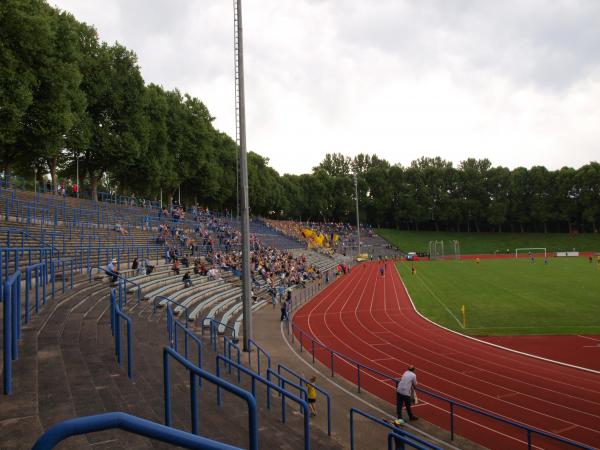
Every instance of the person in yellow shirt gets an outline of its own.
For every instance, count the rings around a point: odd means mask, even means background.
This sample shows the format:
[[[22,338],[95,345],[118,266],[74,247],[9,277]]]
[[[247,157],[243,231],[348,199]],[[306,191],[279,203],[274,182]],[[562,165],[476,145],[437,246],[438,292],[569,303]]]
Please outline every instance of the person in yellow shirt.
[[[311,376],[308,381],[307,386],[307,394],[310,411],[311,416],[317,416],[316,405],[317,393],[316,389],[312,383],[316,382],[316,376]]]

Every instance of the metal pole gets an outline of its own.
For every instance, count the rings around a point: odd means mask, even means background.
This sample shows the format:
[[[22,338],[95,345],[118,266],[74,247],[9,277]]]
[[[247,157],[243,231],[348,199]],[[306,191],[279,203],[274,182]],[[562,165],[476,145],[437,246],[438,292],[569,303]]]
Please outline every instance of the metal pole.
[[[357,184],[357,176],[355,172],[354,177],[355,190],[356,206],[356,221],[357,227],[358,249],[358,254],[362,253],[361,252],[360,245],[360,232],[359,211],[358,195]]]
[[[162,209],[163,202],[162,191],[162,187],[160,190],[160,208]]]
[[[80,185],[79,178],[79,158],[77,154],[76,165],[76,178],[77,190],[76,197],[79,198]]]
[[[237,68],[239,96],[238,94],[240,153],[240,158],[239,162],[241,179],[240,178],[242,252],[242,290],[243,312],[243,331],[244,335],[243,344],[243,351],[249,351],[249,340],[253,339],[252,328],[252,320],[250,294],[250,257],[249,234],[249,207],[248,184],[248,175],[246,145],[245,113],[244,90],[243,49],[241,0],[235,0],[234,6],[236,17],[235,15],[236,34],[237,40],[235,48],[237,49]]]
[[[181,205],[181,189],[179,184],[178,193],[178,204]]]

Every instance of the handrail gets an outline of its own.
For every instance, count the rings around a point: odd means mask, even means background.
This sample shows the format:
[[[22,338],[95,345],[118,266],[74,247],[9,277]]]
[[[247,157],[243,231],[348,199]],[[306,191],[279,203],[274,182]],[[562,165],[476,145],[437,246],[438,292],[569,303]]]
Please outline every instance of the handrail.
[[[50,427],[35,443],[31,450],[48,450],[53,448],[62,441],[71,436],[117,428],[132,433],[188,449],[209,450],[241,450],[240,448],[199,436],[121,412],[112,412],[89,416],[80,417],[63,421]]]
[[[426,447],[413,442],[404,436],[396,432],[390,432],[388,435],[388,450],[396,450],[400,449],[404,450],[406,444],[407,445],[418,450],[428,450],[432,448],[432,447]],[[435,449],[443,450],[438,447],[434,447]],[[397,445],[400,444],[400,446]]]
[[[327,407],[328,435],[331,435],[331,397],[329,393],[315,384],[310,382],[305,378],[296,372],[282,364],[278,363],[277,367],[277,371],[280,375],[282,370],[297,378],[301,384],[311,384],[315,389],[326,397],[327,403]]]
[[[250,393],[221,378],[217,372],[216,376],[206,371],[195,366],[182,356],[169,347],[163,347],[163,376],[165,403],[165,425],[171,426],[172,422],[171,415],[170,374],[169,357],[173,358],[188,370],[190,377],[190,391],[192,426],[192,433],[198,434],[198,401],[196,377],[202,378],[216,385],[219,393],[222,388],[246,401],[248,406],[249,436],[249,450],[258,450],[258,422],[256,400]]]
[[[349,418],[350,422],[350,449],[354,450],[355,446],[354,437],[355,434],[354,429],[354,415],[360,415],[372,421],[389,429],[394,433],[400,434],[404,437],[421,444],[427,449],[434,450],[442,450],[442,449],[412,434],[381,419],[375,417],[356,408],[352,407],[350,410]]]
[[[196,343],[198,355],[198,362],[197,366],[202,369],[202,353],[203,345],[201,340],[189,329],[183,325],[177,320],[173,320],[173,330],[174,336],[172,341],[171,346],[175,351],[179,353],[178,346],[178,341],[177,332],[178,326],[184,334],[184,357],[189,360],[188,341],[188,336]]]
[[[307,388],[303,387],[302,386],[287,379],[281,375],[269,368],[267,370],[267,380],[272,382],[271,377],[275,377],[277,379],[278,383],[277,383],[282,389],[286,390],[286,384],[298,390],[299,397],[305,399],[303,400],[308,401],[308,395]],[[270,409],[270,399],[271,397],[270,392],[270,388],[267,388],[268,391],[267,396],[267,408]],[[282,409],[285,409],[285,401],[282,401]]]
[[[218,326],[223,325],[226,329],[230,329],[232,332],[232,339],[236,342],[236,337],[235,328],[229,325],[223,323],[212,318],[205,318],[202,322],[202,328],[201,326],[202,335],[204,335],[204,322],[209,319],[209,329],[210,335],[209,333],[210,342],[214,351],[216,351],[217,340],[218,332]]]
[[[110,293],[111,308],[113,316],[113,331],[115,339],[115,351],[119,367],[121,367],[122,356],[121,345],[121,337],[120,320],[121,318],[126,321],[127,327],[127,364],[128,378],[132,379],[133,375],[132,362],[133,358],[132,339],[132,319],[122,312],[116,301],[114,289]]]
[[[20,300],[21,278],[21,272],[18,270],[11,275],[1,287],[3,292],[3,364],[3,380],[4,394],[9,396],[12,392],[12,360],[18,359],[18,340],[20,336]]]
[[[273,389],[281,394],[283,398],[287,397],[296,403],[302,408],[304,417],[304,450],[310,450],[310,420],[309,416],[308,403],[297,396],[281,388],[277,385],[257,374],[251,370],[226,358],[221,355],[216,355],[216,376],[220,378],[221,361],[225,366],[230,365],[240,370],[251,377],[252,393],[252,397],[256,399],[256,381],[260,382],[266,386],[268,390]],[[221,393],[219,388],[217,388],[217,404],[220,405],[221,401]],[[285,423],[285,403],[283,403],[282,414],[282,422]],[[268,392],[267,397],[268,406],[270,404],[269,400],[270,396]]]
[[[25,323],[29,323],[29,318],[30,310],[29,306],[30,302],[30,293],[32,282],[31,275],[35,270],[35,310],[36,314],[39,313],[39,286],[41,281],[42,287],[42,305],[45,305],[46,301],[47,268],[47,264],[44,262],[27,266],[25,269],[26,273],[25,310],[26,308],[25,317]]]
[[[241,349],[232,341],[227,338],[227,336],[223,335],[223,356],[232,361],[232,348],[236,350],[236,356],[237,364],[241,364]],[[238,380],[238,384],[241,380],[241,372],[238,368],[238,374],[237,376]],[[231,373],[231,369],[232,365],[229,365],[229,373]]]
[[[584,450],[594,450],[593,448],[566,438],[514,421],[484,410],[442,396],[418,386],[415,389],[419,392],[433,397],[446,402],[450,405],[450,426],[451,440],[454,440],[454,410],[455,406],[484,416],[517,428],[527,432],[528,449],[532,449],[532,434],[536,434],[552,440],[556,441]],[[385,379],[381,382],[389,381],[393,382],[395,387],[399,379],[365,365],[343,354],[328,347],[317,340],[292,322],[292,342],[294,342],[294,329],[300,334],[300,351],[303,352],[303,337],[310,339],[312,350],[313,364],[315,359],[315,345],[319,346],[331,354],[331,372],[333,377],[334,371],[334,355],[352,365],[356,366],[357,370],[357,384],[358,392],[361,392],[361,370],[376,374]]]
[[[124,293],[124,299],[126,304],[127,292],[127,288],[126,283],[130,283],[139,289],[137,289],[137,303],[141,302],[141,285],[119,274],[115,274],[107,270],[100,267],[96,267],[96,270],[101,271],[110,276],[115,276],[119,279],[124,281],[125,286]],[[93,268],[88,266],[88,278],[90,282],[92,279],[92,272]]]
[[[250,367],[252,366],[251,362],[252,346],[256,347],[257,351],[257,371],[260,376],[261,372],[261,365],[260,354],[262,353],[267,359],[267,366],[270,370],[271,366],[271,358],[268,352],[265,351],[261,346],[251,339],[248,339],[248,363]]]
[[[177,306],[182,308],[185,312],[186,323],[186,327],[187,329],[187,324],[189,320],[189,308],[181,303],[168,297],[159,295],[153,298],[153,314],[156,313],[157,306],[157,302],[161,301],[165,301],[168,305],[169,303],[177,305]]]

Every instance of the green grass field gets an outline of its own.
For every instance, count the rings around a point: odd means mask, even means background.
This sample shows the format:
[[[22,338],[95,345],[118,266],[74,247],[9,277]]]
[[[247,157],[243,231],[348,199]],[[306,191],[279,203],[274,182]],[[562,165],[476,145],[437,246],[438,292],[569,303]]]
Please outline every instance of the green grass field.
[[[567,334],[600,334],[600,272],[595,261],[590,264],[586,258],[549,258],[549,265],[545,265],[539,257],[533,265],[527,259],[483,260],[478,265],[474,260],[415,262],[416,275],[411,275],[411,262],[398,263],[398,269],[419,312],[441,325],[468,335]],[[467,318],[466,329],[462,326],[461,307],[464,303]]]
[[[600,234],[533,233],[466,233],[405,231],[389,229],[378,229],[377,233],[385,239],[402,250],[407,252],[411,251],[428,252],[428,245],[430,240],[444,240],[446,254],[450,254],[450,240],[460,240],[460,249],[462,254],[493,253],[497,250],[505,254],[507,247],[513,253],[515,248],[534,247],[546,247],[549,252],[570,250],[574,248],[578,251],[600,251]]]

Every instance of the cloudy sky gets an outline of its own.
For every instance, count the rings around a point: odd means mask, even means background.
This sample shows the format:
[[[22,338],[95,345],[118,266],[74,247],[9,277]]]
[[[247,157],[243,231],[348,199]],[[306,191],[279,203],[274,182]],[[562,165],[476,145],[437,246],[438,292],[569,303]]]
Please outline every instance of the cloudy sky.
[[[600,156],[600,1],[584,0],[488,0],[244,0],[243,10],[248,148],[270,158],[271,165],[281,173],[308,173],[330,151],[352,156],[358,153],[376,153],[392,162],[406,165],[420,156],[439,156],[457,163],[468,157],[489,158],[494,164],[508,167],[542,165],[555,169],[565,165],[577,167]],[[48,0],[98,29],[101,39],[110,42],[119,41],[137,53],[144,79],[171,89],[176,87],[202,99],[216,119],[215,126],[234,137],[233,50],[232,0]]]

